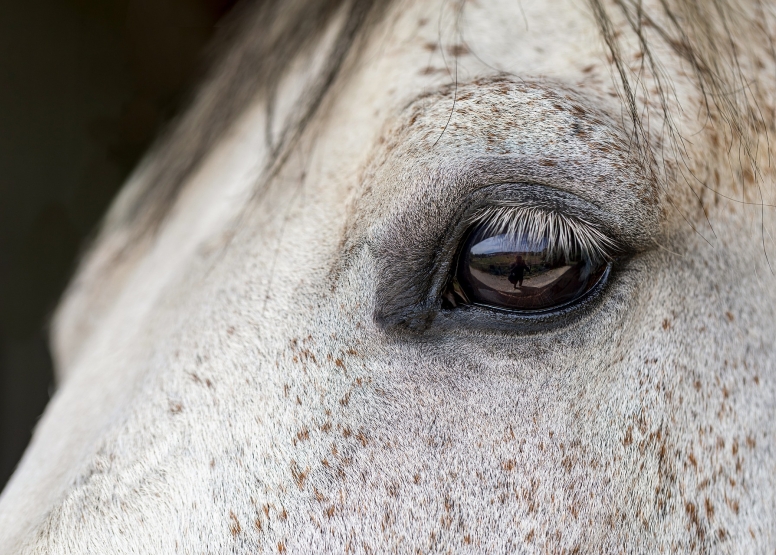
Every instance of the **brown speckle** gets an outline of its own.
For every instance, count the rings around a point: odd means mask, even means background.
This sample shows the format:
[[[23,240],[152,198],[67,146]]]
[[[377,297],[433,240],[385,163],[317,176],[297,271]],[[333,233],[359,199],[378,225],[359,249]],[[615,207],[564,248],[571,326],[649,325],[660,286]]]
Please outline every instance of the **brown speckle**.
[[[464,44],[457,44],[451,46],[447,49],[449,54],[454,57],[458,57],[466,55],[470,53],[469,48]]]
[[[705,508],[706,510],[707,518],[711,519],[714,515],[715,510],[713,505],[708,497],[706,498],[705,499]]]
[[[277,546],[279,554],[280,553],[285,553],[286,549],[284,543],[282,542],[278,542]]]
[[[231,510],[229,514],[231,520],[230,527],[230,531],[233,536],[237,536],[242,530],[240,523],[237,517]]]
[[[344,407],[348,406],[351,393],[350,391],[345,394],[345,396],[340,400],[340,404]]]
[[[359,431],[359,432],[356,436],[356,437],[362,445],[365,448],[368,442],[367,438],[363,431]]]
[[[693,467],[697,469],[697,461],[693,453],[689,453],[688,458],[689,462],[691,463]]]
[[[304,484],[306,479],[309,472],[309,467],[303,471],[299,468],[295,460],[291,460],[291,468],[292,476],[296,484],[300,490],[304,488]]]

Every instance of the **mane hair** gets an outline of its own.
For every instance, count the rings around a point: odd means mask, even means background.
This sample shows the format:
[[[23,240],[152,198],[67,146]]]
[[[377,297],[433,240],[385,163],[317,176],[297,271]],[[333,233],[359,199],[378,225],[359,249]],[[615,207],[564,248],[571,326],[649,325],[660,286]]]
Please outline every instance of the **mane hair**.
[[[374,0],[246,0],[236,7],[216,39],[210,61],[211,69],[202,86],[178,119],[172,123],[157,141],[144,165],[144,172],[134,191],[129,191],[124,202],[115,202],[102,227],[110,229],[131,225],[136,231],[130,238],[155,232],[170,210],[189,176],[230,126],[256,98],[267,98],[267,125],[271,127],[276,89],[294,59],[315,46],[336,15],[345,9],[344,20],[331,49],[331,53],[294,111],[295,117],[281,130],[279,139],[271,148],[268,167],[276,166],[283,160],[304,130],[341,70],[344,60],[357,40],[390,2]]]
[[[257,96],[268,99],[268,116],[272,114],[275,89],[293,60],[316,44],[335,15],[344,9],[344,22],[336,37],[330,55],[284,129],[277,144],[272,146],[268,170],[280,166],[315,114],[342,69],[346,57],[392,4],[391,0],[249,0],[236,8],[219,42],[224,53],[216,57],[210,75],[183,114],[161,137],[144,164],[144,173],[132,191],[123,191],[124,199],[115,202],[102,228],[132,227],[131,239],[154,232],[169,212],[189,176],[232,123]],[[771,10],[760,0],[657,0],[658,9],[650,11],[638,0],[587,0],[619,79],[623,101],[634,127],[634,143],[648,169],[661,166],[642,118],[649,92],[641,79],[641,71],[634,71],[623,58],[622,37],[615,30],[611,9],[619,10],[634,33],[642,53],[641,64],[654,78],[656,96],[663,110],[668,141],[683,160],[685,145],[673,122],[671,105],[672,85],[652,47],[655,41],[663,41],[691,67],[709,119],[722,120],[731,134],[730,151],[737,145],[740,159],[749,165],[750,174],[759,175],[757,161],[759,138],[773,126],[774,117],[766,88],[757,84],[758,54],[776,59],[776,53],[770,28]]]
[[[621,89],[621,97],[633,123],[633,140],[645,166],[655,170],[665,158],[659,159],[653,145],[658,143],[673,150],[673,158],[685,164],[683,174],[691,173],[686,146],[687,138],[680,135],[674,122],[675,108],[670,107],[674,94],[672,81],[667,77],[654,47],[657,40],[678,55],[689,68],[700,93],[707,122],[719,122],[727,143],[722,148],[738,157],[739,172],[742,182],[760,182],[759,152],[762,138],[768,145],[768,132],[774,128],[774,100],[770,86],[763,86],[761,76],[762,56],[776,61],[773,34],[773,10],[760,0],[656,0],[657,9],[648,10],[641,0],[609,0],[610,4],[618,9],[635,36],[640,61],[636,68],[628,64],[622,52],[623,37],[616,32],[612,17],[603,0],[587,0],[610,55]],[[664,123],[657,137],[644,125],[644,107],[651,100],[657,101],[662,110]],[[651,92],[643,78],[645,73],[651,74]]]

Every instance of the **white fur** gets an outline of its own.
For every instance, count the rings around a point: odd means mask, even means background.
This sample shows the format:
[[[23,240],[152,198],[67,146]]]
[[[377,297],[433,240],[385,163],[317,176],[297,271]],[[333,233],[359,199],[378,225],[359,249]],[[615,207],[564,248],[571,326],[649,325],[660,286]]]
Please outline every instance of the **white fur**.
[[[258,198],[248,202],[267,153],[262,99],[257,101],[194,175],[158,237],[122,255],[119,231],[100,238],[59,307],[53,339],[62,381],[17,472],[0,498],[1,553],[448,553],[630,552],[771,553],[776,549],[776,421],[775,282],[763,255],[759,207],[704,195],[713,237],[685,182],[661,189],[636,168],[627,150],[599,148],[628,142],[604,49],[585,6],[571,0],[493,0],[467,4],[463,17],[447,1],[398,2],[358,56],[279,175]],[[484,185],[528,182],[565,191],[599,207],[634,256],[618,270],[596,305],[583,314],[527,334],[522,327],[489,327],[493,316],[481,308],[467,321],[457,312],[440,312],[423,332],[375,322],[376,308],[406,304],[435,286],[420,287],[442,264],[426,253]],[[683,107],[676,122],[689,137],[694,176],[721,174],[723,191],[736,192],[728,157],[719,155],[696,119],[699,95],[679,60],[667,57],[665,63]],[[280,95],[297,96],[305,75],[289,80]],[[463,32],[472,54],[451,55]],[[588,127],[584,138],[569,131],[579,121]],[[772,196],[773,176],[768,170],[763,185]],[[765,230],[771,232],[772,212],[765,210]],[[713,238],[708,244],[689,224]],[[572,116],[579,104],[588,115]],[[442,134],[456,96],[456,109]]]

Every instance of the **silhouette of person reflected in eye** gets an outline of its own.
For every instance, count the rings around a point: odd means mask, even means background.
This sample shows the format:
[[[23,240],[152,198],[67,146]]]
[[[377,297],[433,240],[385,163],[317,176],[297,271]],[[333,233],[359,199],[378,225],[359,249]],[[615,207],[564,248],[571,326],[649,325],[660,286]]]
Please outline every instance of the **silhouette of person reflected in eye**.
[[[531,273],[530,266],[525,263],[523,258],[521,255],[517,255],[515,262],[510,268],[510,272],[508,278],[509,282],[512,283],[515,289],[522,286],[524,278],[524,273],[526,272]]]

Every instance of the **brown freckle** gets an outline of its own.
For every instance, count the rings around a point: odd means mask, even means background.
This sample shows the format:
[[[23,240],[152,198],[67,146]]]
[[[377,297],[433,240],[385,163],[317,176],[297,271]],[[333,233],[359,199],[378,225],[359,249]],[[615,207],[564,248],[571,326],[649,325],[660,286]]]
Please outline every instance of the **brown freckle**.
[[[697,469],[697,461],[693,453],[688,454],[688,458],[691,464]]]
[[[624,446],[628,446],[632,444],[633,443],[633,439],[632,435],[633,425],[629,426],[626,432],[625,438],[623,440],[623,444]]]
[[[692,524],[698,529],[700,525],[699,518],[698,520],[697,510],[694,504],[690,502],[686,502],[685,509]]]
[[[343,362],[340,358],[337,358],[335,361],[335,365],[338,367],[342,368],[344,371],[345,367],[345,366]]]
[[[709,497],[705,498],[705,507],[707,516],[709,519],[713,518],[714,514],[714,507],[709,498],[707,498]]]
[[[368,441],[363,431],[359,431],[359,432],[356,436],[356,437],[362,445],[365,448],[368,442]]]
[[[593,65],[589,65],[585,67],[582,70],[583,73],[588,73],[592,72],[595,68],[595,66]]]
[[[540,162],[540,165],[545,166],[555,166],[556,164],[556,162],[552,160],[546,159],[545,159]]]
[[[670,321],[668,319],[664,319],[662,323],[662,327],[665,331],[666,330],[670,329],[671,325]]]
[[[286,511],[284,507],[279,515],[281,520],[287,520],[287,516],[288,516]]]
[[[734,321],[734,316],[731,312],[727,311],[726,311],[725,315],[730,322]]]
[[[420,482],[420,476],[419,474],[415,474],[413,477],[413,480],[415,484],[419,484]]]
[[[230,513],[230,520],[231,518],[230,531],[233,536],[238,535],[242,530],[241,526],[237,517],[231,510]]]
[[[426,67],[420,70],[419,73],[421,75],[431,75],[437,72],[438,70],[432,66],[426,66]],[[410,126],[415,123],[417,119],[417,115],[418,114],[414,115],[409,124]]]
[[[227,334],[231,336],[232,335],[234,334],[235,330],[236,329],[232,326],[229,326],[227,329]]]
[[[278,542],[277,546],[278,548],[278,552],[281,553],[285,553],[286,549],[284,544],[282,543],[284,542]]]
[[[177,414],[181,412],[183,407],[181,403],[176,403],[170,402],[170,407],[169,409],[172,414]]]
[[[215,467],[215,460],[213,459],[211,459],[210,463],[210,467],[213,468]]]
[[[295,460],[291,460],[291,468],[292,476],[296,484],[301,491],[304,487],[304,484],[306,479],[309,472],[309,467],[303,471],[299,468]]]
[[[448,47],[448,52],[451,56],[456,57],[462,56],[468,54],[470,51],[468,47],[464,44],[456,44]]]
[[[325,458],[321,460],[321,464],[326,467],[329,468],[330,466],[330,464],[326,458]]]
[[[343,435],[345,438],[349,438],[352,434],[352,432],[350,428],[349,427],[345,427],[343,430]]]
[[[535,533],[534,529],[531,529],[529,533],[526,535],[525,540],[527,542],[531,542],[533,539],[535,535]]]
[[[327,421],[321,426],[321,430],[326,433],[327,433],[331,430],[332,426],[331,422]]]
[[[357,356],[358,354],[358,352],[352,348],[348,348],[346,352],[346,354],[350,355],[351,356]]]
[[[307,428],[305,427],[300,430],[297,434],[297,439],[300,441],[304,441],[309,439],[309,432]]]
[[[702,383],[698,380],[697,380],[694,382],[694,386],[696,390],[700,391]]]
[[[261,531],[262,529],[262,525],[260,517],[256,517],[255,521],[254,519],[254,524],[257,530]]]
[[[727,536],[727,535],[726,531],[722,528],[719,528],[717,532],[718,537],[720,540],[724,540]]]
[[[212,388],[213,386],[213,385],[210,379],[206,379],[205,382],[205,383],[208,388]]]
[[[747,446],[751,449],[752,449],[756,446],[756,442],[753,436],[747,436],[746,440]]]
[[[328,518],[329,518],[333,517],[335,512],[335,507],[333,506],[331,506],[325,510],[324,513]]]
[[[348,406],[351,393],[349,391],[340,401],[340,403],[343,407]]]
[[[760,382],[759,376],[754,376],[753,380],[757,386]]]
[[[735,514],[739,514],[739,505],[738,501],[727,498],[726,501],[729,507]]]
[[[464,543],[468,545],[471,544],[471,539],[470,535],[467,534],[463,539]]]
[[[516,464],[515,460],[511,459],[502,464],[503,469],[506,471],[511,471],[515,468]]]
[[[425,49],[430,52],[434,52],[437,48],[439,44],[429,42],[424,44],[424,49]]]

